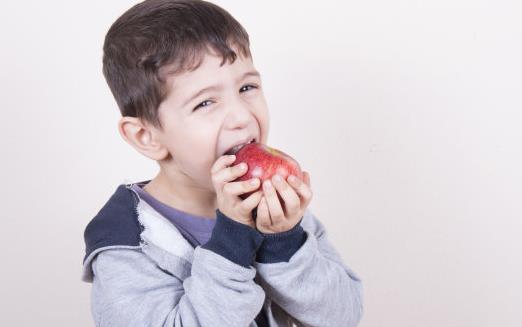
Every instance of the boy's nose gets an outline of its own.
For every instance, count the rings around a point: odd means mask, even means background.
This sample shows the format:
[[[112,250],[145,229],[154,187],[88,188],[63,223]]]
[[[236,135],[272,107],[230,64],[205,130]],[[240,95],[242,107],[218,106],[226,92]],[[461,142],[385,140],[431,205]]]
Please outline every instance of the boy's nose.
[[[243,103],[243,104],[236,103],[236,104],[229,107],[227,118],[227,124],[230,129],[235,129],[247,127],[250,122],[254,119],[254,115],[252,109],[247,106]]]

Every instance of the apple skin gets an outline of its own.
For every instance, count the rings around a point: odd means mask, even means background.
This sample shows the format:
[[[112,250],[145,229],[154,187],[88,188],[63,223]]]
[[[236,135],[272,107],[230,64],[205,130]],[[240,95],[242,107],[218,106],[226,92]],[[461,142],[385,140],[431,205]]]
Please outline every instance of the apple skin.
[[[303,176],[301,169],[297,161],[287,154],[279,150],[257,142],[244,145],[235,155],[236,159],[232,165],[234,166],[245,161],[248,167],[247,172],[234,181],[245,181],[254,178],[259,178],[261,182],[259,187],[255,190],[242,194],[240,197],[244,199],[261,188],[263,181],[271,179],[275,174],[279,174],[285,181],[289,175],[293,175],[302,180]]]

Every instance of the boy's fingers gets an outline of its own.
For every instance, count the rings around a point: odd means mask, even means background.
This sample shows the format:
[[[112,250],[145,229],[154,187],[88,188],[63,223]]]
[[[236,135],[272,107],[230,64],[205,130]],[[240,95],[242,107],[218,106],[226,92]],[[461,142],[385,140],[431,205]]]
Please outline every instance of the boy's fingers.
[[[211,168],[211,174],[214,174],[223,169],[231,164],[235,161],[235,156],[233,155],[226,155],[218,158]]]
[[[256,223],[263,227],[269,227],[272,223],[270,218],[269,211],[266,200],[265,196],[262,196],[262,197],[258,206],[257,210],[257,214]]]
[[[298,178],[294,176],[292,176],[296,178],[289,177],[288,179],[289,183],[296,191],[298,195],[301,200],[301,205],[302,207],[307,205],[310,201],[313,195],[313,194],[310,188],[306,183],[306,181],[302,181]],[[304,174],[304,179],[308,180],[308,184],[310,181],[309,176],[307,177],[308,173]]]
[[[301,209],[300,199],[293,188],[279,175],[274,175],[273,179],[273,184],[278,192],[281,196],[284,202],[284,206],[286,210],[286,215],[292,215]],[[279,179],[275,178],[279,176]]]
[[[241,203],[242,210],[246,213],[250,213],[259,203],[262,196],[262,190],[255,192],[249,196],[244,200]]]
[[[256,189],[259,185],[259,180],[258,178],[254,178],[246,181],[230,182],[225,184],[223,190],[224,192],[228,194],[237,196],[238,195],[243,194]]]
[[[308,172],[303,172],[303,179],[306,185],[310,188],[311,188],[310,176]]]
[[[234,166],[225,168],[215,173],[212,178],[214,183],[220,185],[224,183],[230,182],[233,181],[247,172],[247,164],[245,163],[241,163]]]
[[[263,189],[265,197],[266,198],[272,224],[279,225],[277,224],[283,223],[284,217],[283,210],[275,189],[270,180],[266,180],[263,184]]]

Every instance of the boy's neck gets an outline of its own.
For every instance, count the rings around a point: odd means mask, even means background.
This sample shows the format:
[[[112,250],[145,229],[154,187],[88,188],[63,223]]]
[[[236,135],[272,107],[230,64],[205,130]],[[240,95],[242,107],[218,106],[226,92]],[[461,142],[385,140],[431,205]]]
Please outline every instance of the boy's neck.
[[[159,201],[167,205],[190,214],[208,218],[215,219],[215,210],[218,208],[216,194],[194,183],[193,180],[189,180],[185,175],[177,174],[168,174],[161,169],[158,175],[142,188]]]

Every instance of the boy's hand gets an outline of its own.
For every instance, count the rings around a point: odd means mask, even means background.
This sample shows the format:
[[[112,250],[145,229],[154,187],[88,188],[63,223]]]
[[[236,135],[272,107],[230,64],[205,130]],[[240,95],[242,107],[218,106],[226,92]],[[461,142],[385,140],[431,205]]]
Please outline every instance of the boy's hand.
[[[243,201],[239,195],[252,191],[258,188],[260,182],[258,178],[245,181],[231,182],[247,172],[246,163],[242,163],[234,166],[230,166],[235,160],[235,155],[228,155],[219,157],[211,168],[211,172],[213,185],[216,191],[218,206],[219,210],[228,217],[236,221],[250,226],[254,229],[256,225],[252,216],[252,211],[259,203],[263,192],[260,190],[252,194]],[[252,180],[256,184],[250,184]]]
[[[310,177],[307,172],[303,172],[303,181],[296,177],[294,179],[290,176],[286,181],[282,178],[278,182],[275,174],[272,178],[272,184],[268,180],[263,183],[263,189],[264,193],[257,209],[256,226],[259,231],[263,233],[274,233],[283,232],[291,229],[299,222],[303,215],[312,198],[313,194],[310,187]],[[283,208],[279,200],[278,195],[281,197],[284,203]]]

